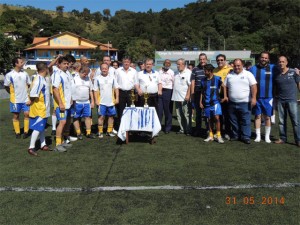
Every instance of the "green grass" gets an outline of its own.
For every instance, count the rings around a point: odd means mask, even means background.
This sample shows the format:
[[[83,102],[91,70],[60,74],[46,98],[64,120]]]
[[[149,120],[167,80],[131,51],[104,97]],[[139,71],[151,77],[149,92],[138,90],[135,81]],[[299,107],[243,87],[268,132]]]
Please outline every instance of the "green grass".
[[[0,100],[0,152],[0,187],[83,187],[88,188],[102,186],[150,186],[164,185],[209,186],[249,184],[270,184],[288,182],[299,183],[299,173],[300,169],[299,158],[299,148],[292,144],[280,145],[261,143],[257,144],[245,145],[239,142],[226,142],[222,145],[215,143],[204,143],[202,138],[188,137],[172,133],[168,135],[160,134],[155,145],[141,142],[131,142],[127,145],[116,145],[116,139],[106,137],[102,140],[88,140],[73,142],[74,146],[66,153],[46,152],[38,152],[41,157],[30,157],[26,151],[29,145],[29,139],[15,140],[7,100]],[[299,200],[299,188],[258,188],[256,189],[219,190],[180,190],[172,191],[164,190],[132,191],[65,193],[0,192],[0,224],[213,224],[260,224],[299,224],[300,219]],[[275,198],[285,197],[284,205],[277,204],[265,205],[261,204],[261,198],[269,196]],[[225,202],[227,196],[231,197],[235,196],[238,204],[228,206]],[[254,197],[255,205],[243,204],[244,197]],[[275,125],[272,130],[272,136],[277,137],[278,131]],[[289,128],[289,141],[293,142],[291,130]],[[50,136],[51,126],[46,132]]]

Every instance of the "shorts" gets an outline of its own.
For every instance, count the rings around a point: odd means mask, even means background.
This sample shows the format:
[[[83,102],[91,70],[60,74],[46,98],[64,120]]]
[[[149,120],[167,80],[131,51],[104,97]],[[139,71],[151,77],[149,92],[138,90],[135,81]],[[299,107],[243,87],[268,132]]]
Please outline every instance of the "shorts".
[[[25,104],[27,103],[11,103],[10,101],[10,112],[15,113],[20,113],[21,111],[25,112],[29,112],[30,107]]]
[[[42,118],[38,116],[34,118],[29,117],[31,118],[29,118],[30,129],[35,130],[40,132],[44,131],[46,126],[47,120],[47,118]]]
[[[210,118],[211,118],[217,115],[222,115],[222,111],[220,103],[216,103],[215,105],[207,107],[204,108],[204,113],[205,117]]]
[[[58,106],[55,110],[55,113],[58,121],[62,120],[66,120],[68,116],[69,118],[71,115],[71,110],[69,109],[64,110],[66,111],[61,112],[59,107]]]
[[[252,111],[255,116],[263,114],[269,117],[271,117],[273,114],[273,98],[258,98],[255,106]]]
[[[98,115],[101,116],[114,116],[116,115],[116,111],[115,106],[110,106],[100,105],[98,111]]]
[[[91,107],[90,103],[75,103],[74,107],[75,109],[74,118],[90,117],[91,115]]]

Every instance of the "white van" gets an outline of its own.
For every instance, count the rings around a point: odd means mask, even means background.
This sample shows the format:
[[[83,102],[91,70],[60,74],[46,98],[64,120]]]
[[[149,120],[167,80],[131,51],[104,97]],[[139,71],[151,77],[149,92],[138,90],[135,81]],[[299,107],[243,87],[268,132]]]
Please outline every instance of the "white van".
[[[51,60],[43,59],[28,59],[30,60],[26,61],[26,63],[25,63],[23,68],[25,69],[36,70],[36,64],[39,62],[46,62],[48,66],[51,62]]]

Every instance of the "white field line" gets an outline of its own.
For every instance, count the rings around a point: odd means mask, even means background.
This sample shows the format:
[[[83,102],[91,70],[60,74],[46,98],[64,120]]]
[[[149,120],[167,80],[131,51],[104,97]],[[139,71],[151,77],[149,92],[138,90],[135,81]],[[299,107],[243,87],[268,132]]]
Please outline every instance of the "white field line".
[[[86,188],[81,188],[63,187],[59,188],[53,187],[0,187],[0,192],[93,192],[116,191],[132,191],[155,190],[217,190],[240,189],[244,189],[267,188],[287,188],[300,187],[300,183],[280,183],[276,184],[261,184],[256,185],[248,184],[240,185],[224,186],[226,185],[220,186],[173,186],[169,185],[161,186],[119,186]]]

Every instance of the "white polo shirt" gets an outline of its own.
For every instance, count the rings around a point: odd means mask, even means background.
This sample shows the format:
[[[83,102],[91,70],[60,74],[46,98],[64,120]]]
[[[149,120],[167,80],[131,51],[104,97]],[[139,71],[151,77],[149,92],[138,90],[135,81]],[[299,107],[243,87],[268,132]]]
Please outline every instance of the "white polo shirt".
[[[250,100],[251,94],[250,89],[251,91],[251,86],[257,84],[256,80],[253,74],[247,70],[243,69],[242,73],[237,74],[233,71],[227,75],[225,79],[224,84],[228,89],[228,96],[230,101],[238,103],[247,102],[251,101]]]
[[[121,67],[116,70],[115,75],[120,90],[127,91],[131,90],[133,87],[134,89],[135,79],[137,72],[136,70],[130,67],[129,67],[127,71],[122,67]]]
[[[5,77],[4,81],[4,85],[10,88],[10,102],[13,103],[25,103],[30,100],[29,99],[27,91],[28,91],[28,87],[31,83],[30,77],[29,76],[26,72],[22,70],[19,72],[12,70],[12,71],[6,74]]]
[[[174,101],[180,101],[180,102],[184,101],[186,94],[191,83],[190,79],[191,77],[191,72],[189,69],[185,68],[182,72],[177,71],[175,74],[174,78],[174,82],[172,98],[171,100]]]
[[[74,83],[73,88],[74,90],[72,94],[72,99],[78,103],[90,103],[89,98],[90,100],[90,91],[94,90],[93,89],[93,86],[91,81],[89,77],[82,78],[79,76],[75,76],[73,81]]]
[[[162,83],[161,82],[159,77],[159,73],[157,71],[151,70],[151,72],[149,73],[145,70],[138,72],[135,79],[135,84],[140,85],[140,87],[144,93],[147,92],[151,94],[155,94],[158,93],[158,84]]]
[[[165,73],[165,71],[161,69],[159,71],[160,79],[162,84],[162,88],[171,89],[173,89],[174,81],[174,71],[172,69],[168,69]]]

